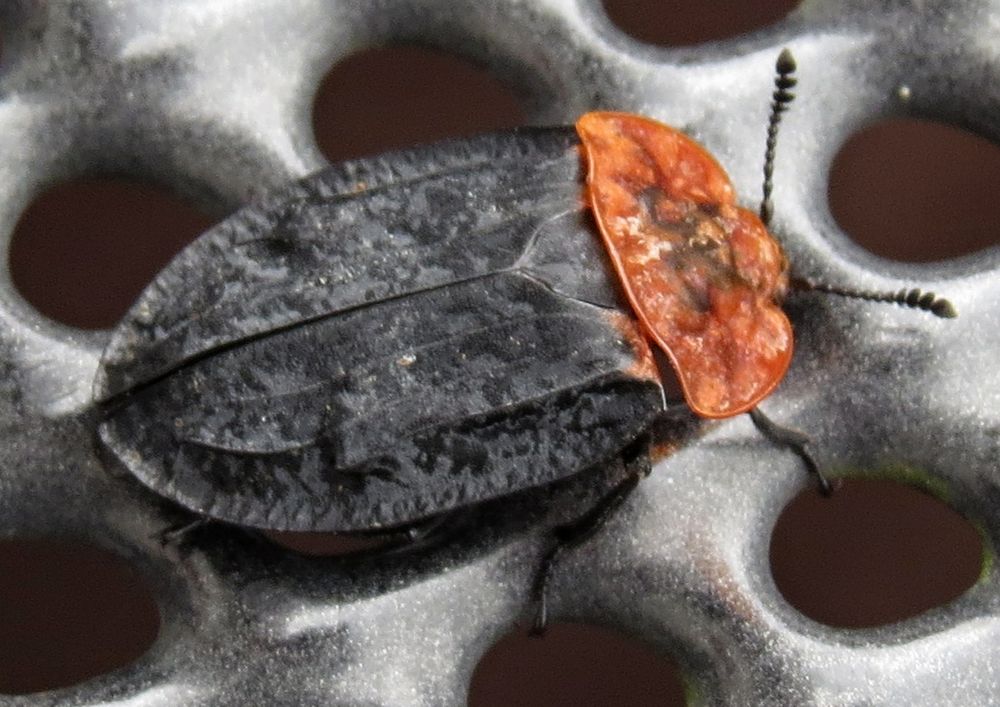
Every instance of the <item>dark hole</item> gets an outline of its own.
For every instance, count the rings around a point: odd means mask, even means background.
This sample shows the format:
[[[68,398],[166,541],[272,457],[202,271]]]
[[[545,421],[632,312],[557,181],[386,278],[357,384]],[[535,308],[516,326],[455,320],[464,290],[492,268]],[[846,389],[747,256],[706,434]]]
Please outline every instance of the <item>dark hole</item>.
[[[367,552],[394,546],[399,542],[398,536],[389,533],[375,534],[357,534],[310,532],[264,531],[264,535],[273,542],[296,553],[313,556],[336,556]]]
[[[587,707],[627,705],[631,707],[686,705],[680,672],[673,661],[642,643],[605,628],[579,624],[559,623],[551,625],[543,638],[530,638],[523,629],[506,635],[483,656],[474,673],[470,687],[468,707]]]
[[[9,256],[14,284],[24,297],[43,314],[65,324],[90,329],[112,327],[154,276],[177,252],[213,223],[212,219],[163,190],[153,186],[108,178],[93,178],[74,181],[53,187],[37,198],[23,214],[14,233]]]
[[[1000,243],[993,206],[1000,200],[1000,148],[986,140],[961,129],[933,122],[909,119],[891,119],[874,124],[852,136],[836,156],[830,173],[829,192],[830,208],[838,224],[859,244],[876,255],[902,261],[921,262],[945,259],[971,253]]]
[[[84,544],[44,539],[0,539],[0,693],[21,694],[65,687],[134,662],[151,646],[159,631],[159,614],[150,589],[124,560],[106,551]]]
[[[330,70],[319,87],[314,105],[313,121],[316,138],[322,152],[331,162],[455,136],[463,136],[511,127],[524,123],[525,117],[522,108],[511,90],[485,70],[456,57],[437,51],[409,45],[367,50],[348,57]]]
[[[799,5],[799,0],[748,0],[737,2],[730,0],[603,0],[604,9],[610,20],[620,29],[634,38],[647,43],[666,46],[681,46],[734,37],[775,23],[787,15]]]
[[[906,619],[956,598],[976,582],[982,570],[983,546],[979,533],[967,520],[936,498],[914,488],[887,480],[846,480],[830,498],[823,498],[814,490],[801,493],[784,509],[773,531],[770,550],[771,568],[778,589],[793,606],[814,620],[831,626],[856,628],[882,625]]]

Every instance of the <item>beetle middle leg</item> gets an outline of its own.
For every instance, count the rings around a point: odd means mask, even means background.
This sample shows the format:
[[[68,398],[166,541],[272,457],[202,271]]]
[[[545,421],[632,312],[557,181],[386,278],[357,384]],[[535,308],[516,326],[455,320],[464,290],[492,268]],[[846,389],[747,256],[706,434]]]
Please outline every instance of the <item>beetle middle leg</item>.
[[[818,464],[807,447],[810,439],[806,434],[798,430],[782,426],[772,420],[761,411],[759,407],[754,407],[748,411],[752,421],[759,431],[768,439],[776,444],[788,447],[802,460],[807,470],[816,480],[819,492],[824,496],[830,496],[832,492],[832,486],[820,469]]]
[[[163,547],[171,547],[181,549],[186,547],[196,532],[207,525],[214,522],[211,518],[203,515],[196,515],[195,517],[175,522],[153,533],[150,537],[155,540]]]
[[[466,523],[474,516],[473,510],[465,508],[456,508],[428,518],[412,522],[395,528],[369,531],[360,531],[356,534],[362,537],[380,537],[386,540],[384,551],[389,553],[401,551],[410,551],[439,543],[454,536],[466,527]]]
[[[627,475],[596,502],[586,513],[567,523],[554,527],[551,532],[554,543],[543,557],[536,572],[531,591],[531,597],[536,609],[530,635],[539,636],[544,633],[548,619],[547,590],[555,564],[564,553],[583,544],[600,530],[621,506],[642,479],[650,473],[651,467],[648,452],[648,440],[644,438],[634,448],[641,450],[626,460]]]

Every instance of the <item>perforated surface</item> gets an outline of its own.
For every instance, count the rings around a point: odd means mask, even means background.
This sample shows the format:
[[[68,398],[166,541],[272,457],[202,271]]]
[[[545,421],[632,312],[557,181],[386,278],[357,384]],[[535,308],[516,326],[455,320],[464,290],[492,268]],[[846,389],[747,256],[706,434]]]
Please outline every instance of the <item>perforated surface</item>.
[[[670,52],[636,45],[609,26],[598,3],[406,0],[270,3],[81,0],[73,3],[15,2],[3,4],[4,64],[0,79],[0,227],[9,236],[22,209],[46,184],[95,170],[150,177],[223,210],[323,164],[308,130],[311,95],[327,68],[346,54],[376,43],[418,40],[485,62],[530,96],[534,123],[568,122],[588,107],[610,107],[644,113],[686,129],[720,157],[745,201],[756,199],[773,59],[781,46],[791,46],[799,59],[800,98],[787,119],[778,156],[776,227],[799,274],[856,287],[894,289],[917,283],[948,295],[961,315],[946,322],[915,311],[815,296],[801,297],[790,306],[799,343],[790,376],[763,407],[772,418],[810,431],[824,467],[856,474],[902,474],[946,487],[950,503],[980,524],[991,546],[1000,538],[1000,375],[997,370],[1000,251],[927,268],[888,263],[862,252],[838,231],[826,209],[826,173],[832,156],[853,129],[880,116],[911,115],[939,119],[1000,140],[1000,5],[996,2],[808,2],[779,26],[736,41]],[[0,416],[5,442],[0,452],[0,534],[60,534],[89,538],[132,560],[155,584],[164,621],[159,641],[138,664],[67,690],[1,701],[5,704],[428,704],[462,704],[476,660],[521,615],[546,520],[530,497],[483,510],[460,540],[424,551],[360,559],[300,559],[235,531],[215,527],[195,536],[190,555],[163,548],[149,537],[178,516],[131,480],[111,476],[94,452],[90,385],[105,336],[68,330],[41,318],[14,292],[7,272],[0,273]],[[875,630],[841,632],[812,623],[787,606],[774,587],[766,562],[770,528],[785,502],[806,484],[797,458],[766,443],[743,416],[718,425],[696,443],[660,463],[608,530],[560,565],[552,590],[554,614],[616,625],[676,654],[690,678],[695,702],[707,704],[984,704],[1000,702],[1000,587],[993,571],[954,603],[909,621]],[[575,494],[565,488],[551,514],[565,513]]]

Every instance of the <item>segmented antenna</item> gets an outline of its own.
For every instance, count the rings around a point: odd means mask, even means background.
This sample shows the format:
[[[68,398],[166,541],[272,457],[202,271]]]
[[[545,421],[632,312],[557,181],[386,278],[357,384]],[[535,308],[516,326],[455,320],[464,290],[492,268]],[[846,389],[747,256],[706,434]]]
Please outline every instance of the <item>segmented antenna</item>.
[[[772,182],[777,135],[783,112],[787,111],[795,95],[791,90],[798,83],[793,74],[796,68],[796,62],[789,48],[784,48],[779,55],[775,65],[776,76],[774,81],[775,89],[773,93],[767,133],[764,167],[763,193],[759,211],[760,218],[765,225],[769,224],[773,215],[773,204],[771,200],[773,186]]]
[[[957,310],[950,301],[931,292],[922,290],[918,288],[902,289],[897,292],[883,292],[863,290],[855,290],[797,278],[793,282],[793,287],[800,290],[820,292],[869,301],[893,303],[910,308],[929,312],[941,318],[957,318]]]
[[[792,90],[798,82],[793,75],[796,69],[796,62],[790,50],[786,48],[780,52],[775,65],[776,76],[774,81],[775,89],[772,96],[763,171],[764,175],[762,200],[760,205],[759,214],[763,223],[768,226],[773,216],[773,205],[772,201],[774,161],[778,130],[783,114],[789,107],[795,96]],[[941,318],[953,318],[957,316],[957,311],[950,301],[931,292],[925,292],[918,288],[904,289],[894,292],[883,292],[851,289],[797,278],[792,283],[794,289],[827,293],[867,301],[893,303],[910,308],[929,312]]]

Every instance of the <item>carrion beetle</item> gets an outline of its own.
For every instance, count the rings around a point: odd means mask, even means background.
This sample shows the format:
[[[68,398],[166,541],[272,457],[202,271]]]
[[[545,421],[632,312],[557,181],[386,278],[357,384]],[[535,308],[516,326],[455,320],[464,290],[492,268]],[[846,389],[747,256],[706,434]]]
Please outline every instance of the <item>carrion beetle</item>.
[[[251,527],[278,530],[352,532],[404,526],[456,509],[570,476],[629,453],[631,474],[563,533],[543,561],[534,592],[543,603],[549,569],[560,552],[590,535],[649,467],[643,437],[665,409],[663,386],[649,340],[660,346],[676,368],[689,406],[703,417],[725,417],[749,410],[765,434],[796,449],[809,468],[819,474],[800,434],[777,426],[754,408],[781,380],[791,358],[791,327],[778,305],[787,285],[787,262],[766,230],[777,121],[791,99],[793,61],[786,51],[779,60],[768,142],[761,218],[737,206],[727,175],[704,149],[678,131],[644,118],[617,113],[587,113],[574,128],[528,128],[417,148],[332,166],[229,218],[198,239],[156,277],[112,334],[94,384],[100,407],[99,442],[145,485],[203,517]],[[945,300],[912,291],[888,297],[945,316],[952,314]],[[883,296],[812,286],[870,300]]]

